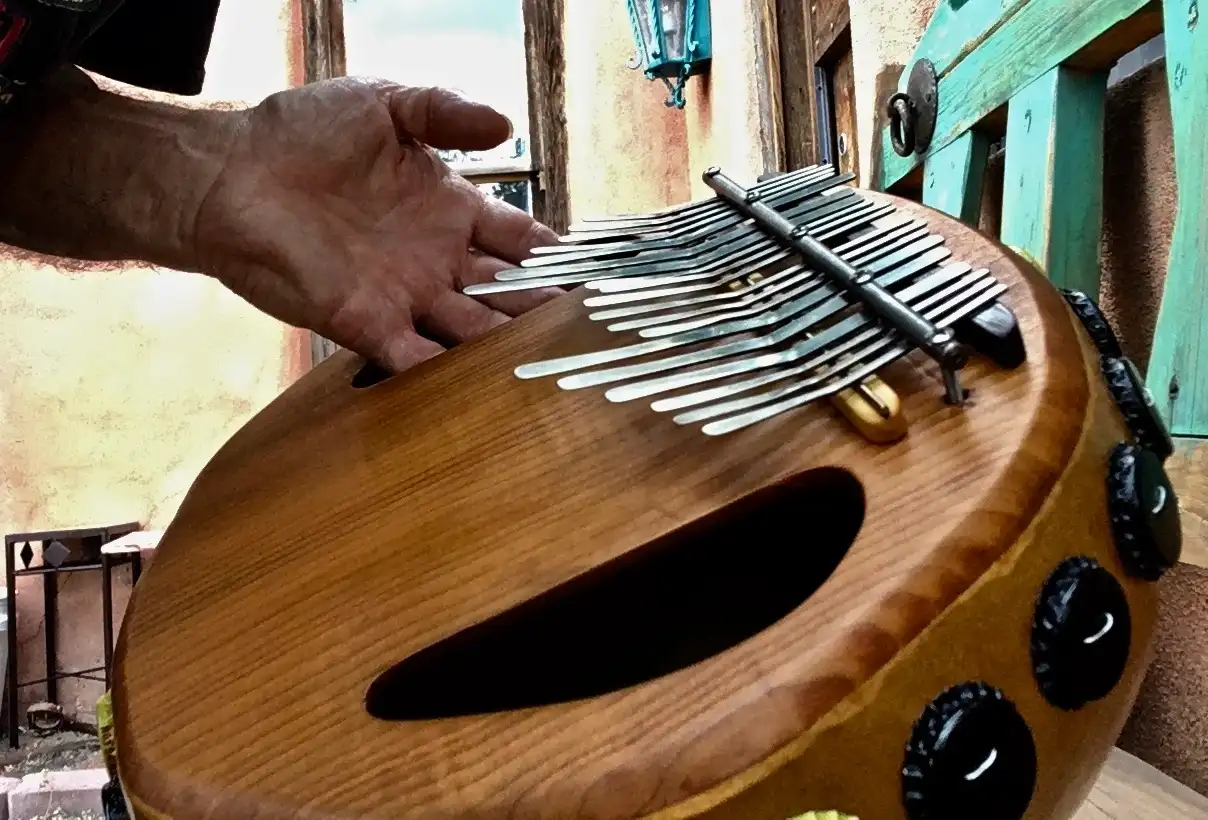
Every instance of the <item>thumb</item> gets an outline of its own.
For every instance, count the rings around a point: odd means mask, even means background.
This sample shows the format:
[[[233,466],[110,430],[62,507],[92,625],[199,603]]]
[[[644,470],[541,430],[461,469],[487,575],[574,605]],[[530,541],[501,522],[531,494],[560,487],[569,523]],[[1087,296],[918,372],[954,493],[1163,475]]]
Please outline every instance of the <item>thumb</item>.
[[[512,124],[505,116],[489,106],[471,101],[448,89],[429,87],[415,88],[393,88],[387,94],[387,103],[399,140],[411,139],[439,149],[454,149],[467,151],[487,150],[498,146],[512,135]]]

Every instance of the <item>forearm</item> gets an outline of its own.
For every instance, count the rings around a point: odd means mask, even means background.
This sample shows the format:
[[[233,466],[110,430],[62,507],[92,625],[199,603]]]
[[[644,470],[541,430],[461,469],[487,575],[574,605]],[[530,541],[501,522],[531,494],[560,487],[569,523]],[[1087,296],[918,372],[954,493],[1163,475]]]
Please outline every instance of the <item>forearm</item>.
[[[221,167],[230,144],[244,117],[241,112],[187,109],[160,102],[127,97],[96,87],[83,72],[70,68],[29,93],[0,115],[0,242],[43,254],[93,261],[137,260],[184,270],[196,270],[193,236],[196,213]]]

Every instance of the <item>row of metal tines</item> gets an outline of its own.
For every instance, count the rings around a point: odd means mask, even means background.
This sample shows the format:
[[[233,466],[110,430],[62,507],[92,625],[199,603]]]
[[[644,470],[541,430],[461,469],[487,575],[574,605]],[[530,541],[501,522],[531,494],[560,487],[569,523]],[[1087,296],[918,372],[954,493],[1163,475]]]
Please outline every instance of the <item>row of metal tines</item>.
[[[653,411],[671,414],[676,425],[698,424],[709,435],[728,433],[828,397],[871,438],[893,439],[902,433],[895,394],[876,376],[879,370],[910,352],[914,345],[861,307],[858,300],[719,196],[653,213],[594,218],[574,224],[558,245],[540,248],[519,267],[498,273],[495,281],[466,289],[472,295],[550,286],[586,286],[589,318],[636,340],[613,347],[519,366],[515,374],[522,379],[555,376],[563,389],[603,386],[610,401],[650,400]],[[848,183],[854,178],[827,164],[776,176],[753,186],[764,202],[894,295],[900,302],[938,326],[947,327],[992,305],[1006,289],[989,272],[952,259],[943,236],[930,231],[926,223],[866,197]]]

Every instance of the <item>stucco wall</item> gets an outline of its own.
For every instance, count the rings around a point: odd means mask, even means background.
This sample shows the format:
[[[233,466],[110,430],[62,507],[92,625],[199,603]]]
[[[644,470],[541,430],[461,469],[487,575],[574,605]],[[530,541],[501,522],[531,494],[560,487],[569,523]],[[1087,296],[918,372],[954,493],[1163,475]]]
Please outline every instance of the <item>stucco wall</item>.
[[[7,533],[139,521],[154,529],[168,523],[194,476],[222,442],[304,368],[305,337],[258,312],[208,278],[171,271],[139,269],[75,273],[18,259],[6,250],[0,256],[0,404],[0,518]],[[204,98],[255,100],[290,83],[289,22],[285,6],[259,0],[224,0],[209,65]],[[91,572],[59,579],[59,667],[72,670],[101,665],[100,577]],[[23,578],[17,584],[21,680],[43,678],[43,610],[40,578]],[[68,710],[90,714],[101,685],[68,681],[61,683],[60,700]],[[116,596],[119,617],[130,590],[125,569],[117,573]],[[21,703],[42,699],[44,690],[39,685],[22,691]]]
[[[649,210],[711,194],[700,177],[709,165],[719,165],[737,179],[750,181],[765,170],[758,139],[753,138],[758,100],[750,4],[733,0],[712,3],[713,49],[717,56],[710,74],[690,79],[686,88],[686,105],[683,110],[666,107],[667,90],[661,81],[647,81],[641,71],[627,68],[635,49],[625,3],[594,0],[567,0],[565,23],[569,185],[572,220],[595,214]]]

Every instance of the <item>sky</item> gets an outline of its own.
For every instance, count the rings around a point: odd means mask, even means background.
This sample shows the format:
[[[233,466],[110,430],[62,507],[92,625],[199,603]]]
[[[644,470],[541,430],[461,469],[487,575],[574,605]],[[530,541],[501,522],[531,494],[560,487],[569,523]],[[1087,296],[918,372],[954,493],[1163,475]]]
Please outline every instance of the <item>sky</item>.
[[[455,88],[468,97],[494,106],[513,121],[516,137],[527,137],[527,86],[524,49],[524,31],[521,0],[343,0],[347,73],[354,76],[374,76],[409,85],[437,85]]]

